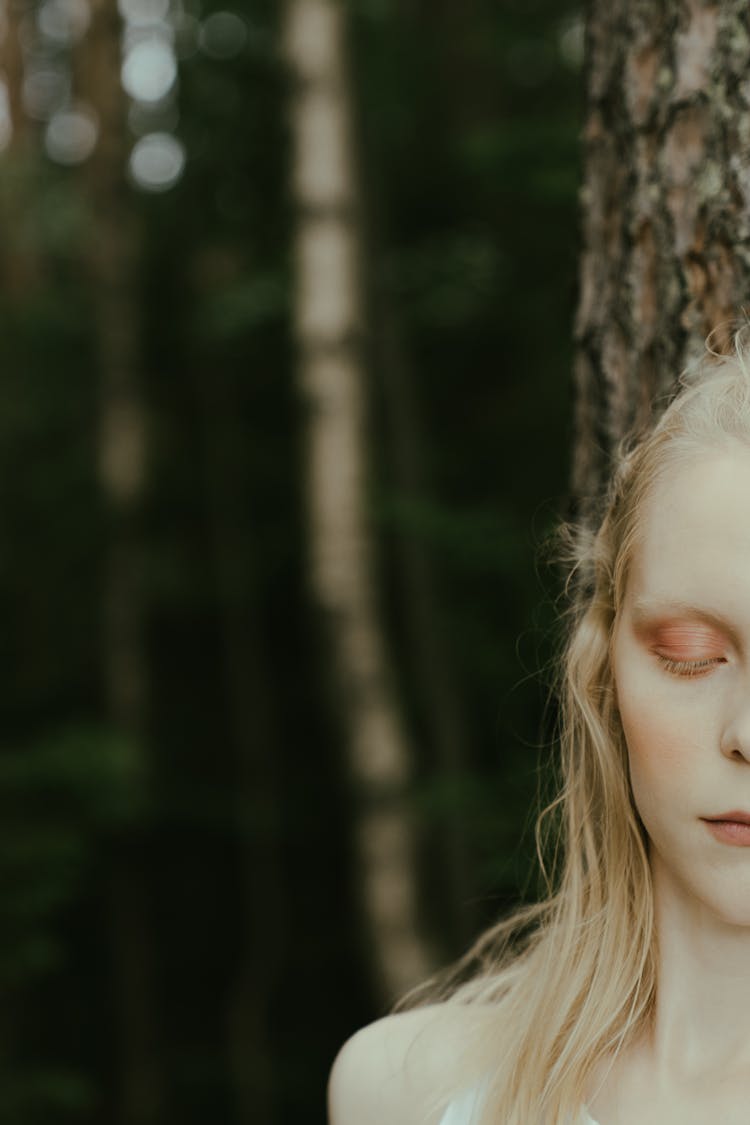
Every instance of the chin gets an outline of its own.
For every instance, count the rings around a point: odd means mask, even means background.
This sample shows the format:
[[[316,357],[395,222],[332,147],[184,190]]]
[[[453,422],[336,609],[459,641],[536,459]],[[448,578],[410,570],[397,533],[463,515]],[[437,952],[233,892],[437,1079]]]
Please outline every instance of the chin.
[[[750,878],[739,881],[735,880],[733,886],[724,893],[718,892],[714,885],[709,892],[698,895],[704,910],[713,915],[716,920],[725,925],[750,929]]]
[[[685,911],[697,919],[702,915],[707,922],[710,918],[723,925],[750,928],[750,849],[727,848],[723,864],[707,863],[706,858],[695,852],[682,856],[688,865],[683,862],[676,865],[665,861],[664,852],[650,840],[649,853],[657,907],[660,900],[670,914],[675,908],[679,915]]]
[[[720,921],[728,925],[750,928],[750,894],[743,896],[739,902],[735,893],[732,901],[721,900],[714,907],[714,912]]]

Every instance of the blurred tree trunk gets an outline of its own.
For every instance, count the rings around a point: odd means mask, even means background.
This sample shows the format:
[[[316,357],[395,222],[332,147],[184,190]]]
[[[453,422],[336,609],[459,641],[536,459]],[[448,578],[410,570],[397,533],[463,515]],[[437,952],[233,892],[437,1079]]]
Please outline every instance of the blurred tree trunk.
[[[241,844],[242,898],[244,921],[239,968],[229,999],[228,1022],[229,1052],[234,1082],[236,1118],[239,1125],[273,1125],[277,1118],[276,1084],[269,1032],[272,1016],[271,1004],[283,949],[283,873],[279,843],[279,781],[276,768],[282,757],[273,709],[274,692],[266,664],[257,600],[250,526],[251,516],[243,492],[246,435],[238,421],[242,413],[226,372],[214,370],[198,373],[197,389],[204,420],[204,471],[223,638],[227,701],[237,755],[235,809]]]
[[[450,947],[445,950],[445,956],[454,956],[469,943],[476,929],[476,913],[473,907],[474,880],[463,812],[455,797],[470,765],[468,732],[447,644],[435,567],[419,535],[403,527],[398,538],[407,642],[423,716],[440,781],[455,801],[439,822],[441,837],[435,852],[443,855],[444,906],[448,908],[452,931]],[[400,499],[413,506],[431,502],[424,462],[424,443],[414,387],[414,376],[405,349],[396,310],[392,306],[392,299],[380,290],[377,302],[377,352],[392,443],[393,466]]]
[[[23,54],[21,43],[21,28],[25,12],[20,3],[10,0],[3,7],[0,28],[0,73],[7,90],[7,101],[8,123],[10,132],[7,149],[12,152],[17,152],[23,145],[29,133],[29,122],[22,108]]]
[[[119,79],[121,25],[116,0],[94,0],[90,30],[79,49],[76,65],[80,94],[96,108],[100,123],[99,143],[84,172],[90,218],[89,238],[84,251],[93,302],[100,377],[99,424],[99,475],[108,518],[108,537],[103,590],[103,677],[106,706],[114,729],[127,735],[138,754],[144,754],[147,696],[142,545],[140,515],[146,472],[146,417],[140,382],[140,324],[137,279],[139,233],[126,177],[125,102]],[[139,827],[117,840],[110,872],[109,897],[119,1064],[116,1119],[124,1125],[155,1125],[163,1120],[165,1102],[156,1010],[153,936],[148,916],[146,875],[142,862]]]
[[[327,628],[337,702],[348,739],[349,767],[355,792],[356,874],[371,948],[376,986],[386,1003],[428,974],[433,962],[421,931],[415,841],[407,794],[412,766],[412,752],[397,703],[377,601],[373,534],[366,511],[367,435],[366,377],[363,344],[366,331],[362,276],[362,217],[352,139],[351,89],[348,68],[344,6],[335,0],[286,0],[284,38],[292,82],[293,195],[297,210],[295,245],[296,283],[295,325],[301,393],[306,404],[307,482],[311,589]]]
[[[25,12],[20,3],[8,2],[0,13],[0,51],[0,76],[7,94],[7,105],[0,108],[0,159],[2,163],[2,186],[0,190],[0,220],[3,230],[3,241],[0,253],[0,283],[4,298],[14,303],[21,303],[38,284],[44,272],[38,232],[34,230],[28,214],[30,184],[34,166],[42,156],[35,147],[34,131],[23,109],[22,96],[24,69],[22,42],[22,28]]]
[[[706,335],[714,330],[713,347],[724,351],[750,292],[750,83],[750,40],[747,4],[740,0],[718,4],[689,0],[670,6],[654,0],[591,0],[587,31],[587,109],[584,135],[583,242],[575,359],[576,427],[572,487],[585,515],[606,477],[608,461],[625,431],[649,418],[652,396],[665,393],[690,359],[702,353]]]
[[[448,797],[434,823],[439,838],[429,841],[429,854],[440,862],[440,887],[429,889],[441,907],[441,960],[453,958],[469,944],[476,932],[475,881],[466,820],[460,801],[461,783],[472,766],[470,739],[460,688],[446,633],[440,585],[440,570],[422,536],[403,522],[397,529],[397,556],[408,661],[432,776]],[[365,269],[371,324],[369,339],[373,368],[385,410],[390,465],[399,501],[408,511],[435,503],[427,468],[422,404],[400,308],[390,285],[379,193],[368,188],[377,178],[365,138],[357,136],[354,141],[366,221]],[[454,45],[465,41],[476,15],[469,5],[454,6],[438,13],[433,7],[423,17],[442,43]],[[468,110],[472,99],[466,97],[467,75],[459,72],[455,54],[448,50],[443,64],[447,90],[458,77],[462,82],[462,98],[448,97],[450,112],[459,115]]]

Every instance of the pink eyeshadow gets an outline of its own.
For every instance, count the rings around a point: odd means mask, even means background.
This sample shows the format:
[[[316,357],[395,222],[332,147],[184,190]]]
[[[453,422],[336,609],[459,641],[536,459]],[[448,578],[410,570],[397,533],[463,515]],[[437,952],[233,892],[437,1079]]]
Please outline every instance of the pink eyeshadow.
[[[674,624],[658,626],[651,631],[652,639],[656,647],[678,658],[718,656],[722,654],[726,646],[726,639],[714,629],[698,624]]]

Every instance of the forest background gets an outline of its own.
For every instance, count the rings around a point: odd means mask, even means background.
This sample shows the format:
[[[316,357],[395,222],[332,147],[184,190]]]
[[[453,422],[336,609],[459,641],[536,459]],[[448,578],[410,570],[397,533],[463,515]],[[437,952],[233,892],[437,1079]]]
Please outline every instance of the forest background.
[[[0,339],[0,589],[2,633],[0,1120],[13,1125],[323,1124],[325,1078],[339,1044],[390,1004],[369,926],[357,825],[366,795],[352,778],[345,701],[330,676],[331,627],[323,625],[310,574],[309,408],[300,385],[293,244],[299,216],[290,121],[294,82],[283,48],[283,7],[271,0],[196,3],[13,1],[2,17],[0,108]],[[544,539],[567,504],[571,434],[571,337],[577,263],[583,32],[580,10],[546,0],[348,0],[348,92],[358,168],[357,234],[365,250],[366,334],[361,351],[368,475],[361,519],[369,529],[376,622],[410,759],[396,814],[410,825],[416,910],[429,964],[446,963],[505,908],[532,893],[533,802],[548,765],[545,707],[557,578],[540,561]],[[171,47],[133,61],[133,47],[155,41]]]

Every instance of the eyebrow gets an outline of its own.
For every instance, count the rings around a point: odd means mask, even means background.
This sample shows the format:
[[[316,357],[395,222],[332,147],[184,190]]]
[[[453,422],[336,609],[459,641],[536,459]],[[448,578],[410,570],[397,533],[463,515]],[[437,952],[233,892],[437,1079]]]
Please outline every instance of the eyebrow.
[[[727,633],[736,644],[741,647],[739,636],[735,627],[724,615],[717,611],[706,608],[681,599],[671,599],[655,601],[639,598],[634,601],[632,611],[634,620],[639,623],[666,613],[692,617],[712,625]]]

